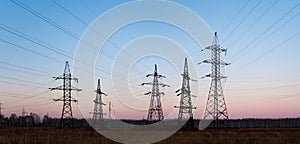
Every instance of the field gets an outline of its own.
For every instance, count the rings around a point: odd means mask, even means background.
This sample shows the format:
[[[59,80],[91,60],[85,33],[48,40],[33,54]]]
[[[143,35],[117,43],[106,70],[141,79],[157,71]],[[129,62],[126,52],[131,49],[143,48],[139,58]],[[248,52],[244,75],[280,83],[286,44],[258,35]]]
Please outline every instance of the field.
[[[258,128],[254,129],[248,129],[209,129],[202,131],[180,131],[176,133],[167,139],[160,142],[157,144],[172,144],[176,143],[185,144],[249,144],[300,144],[300,129],[296,128],[277,129],[262,129]],[[103,144],[115,144],[116,142],[110,140],[102,136],[92,129],[88,128],[61,128],[40,128],[0,128],[0,143],[7,144],[5,143],[20,144],[26,143],[31,144],[35,143],[52,144],[81,144],[83,143],[94,144],[98,143]]]

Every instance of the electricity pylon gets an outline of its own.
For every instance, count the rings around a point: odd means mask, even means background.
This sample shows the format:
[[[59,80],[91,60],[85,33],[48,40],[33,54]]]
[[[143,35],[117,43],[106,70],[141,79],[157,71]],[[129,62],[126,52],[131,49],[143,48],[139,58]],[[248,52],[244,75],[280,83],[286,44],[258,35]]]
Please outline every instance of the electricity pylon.
[[[1,106],[3,105],[0,101],[0,127],[2,127],[2,119],[4,119],[4,114],[2,118],[2,110],[5,109]]]
[[[109,119],[111,119],[111,113],[115,111],[112,109],[113,103],[112,105],[111,101],[109,101],[109,110],[108,108],[109,115]]]
[[[169,87],[169,85],[161,83],[158,82],[158,78],[165,78],[165,76],[161,75],[158,74],[157,69],[157,65],[155,64],[154,72],[155,73],[146,75],[146,77],[153,76],[153,82],[145,83],[140,84],[143,85],[152,85],[152,91],[149,92],[144,94],[145,95],[149,95],[151,96],[149,109],[148,112],[147,121],[159,121],[164,119],[164,118],[161,101],[161,95],[165,95],[164,94],[163,92],[159,92],[159,86],[166,87],[166,86]]]
[[[25,114],[28,114],[25,110],[24,106],[22,109],[22,116],[23,118],[27,115]]]
[[[5,109],[1,106],[4,104],[0,103],[0,118],[2,114],[2,110]]]
[[[103,112],[103,106],[107,105],[104,103],[103,103],[102,99],[102,95],[108,96],[107,95],[107,94],[103,92],[102,92],[101,88],[100,79],[98,79],[98,81],[97,88],[95,92],[96,92],[96,97],[94,101],[94,112],[92,113],[93,115],[93,119],[103,119],[103,115],[106,115]]]
[[[216,121],[217,127],[220,127],[219,120],[222,119],[228,120],[228,113],[225,101],[225,98],[223,93],[222,84],[221,80],[228,77],[222,75],[221,72],[221,67],[226,66],[230,64],[223,61],[221,55],[224,51],[226,56],[227,49],[224,49],[220,46],[217,34],[217,32],[215,32],[214,40],[213,41],[212,45],[207,47],[202,50],[210,50],[211,52],[211,59],[205,60],[201,63],[207,63],[211,64],[211,73],[206,75],[201,78],[210,77],[211,79],[210,89],[209,91],[207,103],[206,108],[204,115],[204,119],[211,119]]]
[[[187,58],[185,58],[184,69],[184,70],[183,74],[181,74],[183,78],[182,83],[182,87],[175,92],[178,93],[177,96],[180,96],[180,105],[178,106],[174,106],[175,108],[179,108],[178,120],[186,120],[191,118],[192,120],[193,116],[192,109],[196,109],[197,108],[192,106],[191,95],[192,97],[191,93],[189,81],[191,80],[197,82],[197,81],[190,78],[189,76],[188,67]]]
[[[53,99],[55,102],[60,101],[64,102],[63,103],[62,114],[61,113],[60,125],[61,127],[66,126],[72,126],[74,125],[73,120],[72,108],[71,103],[73,102],[77,102],[75,103],[79,102],[71,96],[72,91],[81,91],[81,89],[76,88],[72,86],[72,80],[76,81],[78,84],[78,78],[73,78],[71,74],[68,62],[66,62],[66,63],[63,75],[59,77],[52,77],[56,80],[61,79],[63,80],[63,84],[64,85],[53,88],[48,88],[52,91],[53,90],[62,90],[63,92],[63,97],[58,99]]]

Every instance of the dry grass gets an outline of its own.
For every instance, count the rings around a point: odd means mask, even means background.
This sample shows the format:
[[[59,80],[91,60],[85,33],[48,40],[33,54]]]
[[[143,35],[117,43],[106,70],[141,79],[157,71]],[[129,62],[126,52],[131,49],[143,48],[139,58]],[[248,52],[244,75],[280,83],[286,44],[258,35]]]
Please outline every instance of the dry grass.
[[[169,138],[163,141],[159,142],[159,144],[172,144],[176,143],[181,144],[300,144],[300,129],[293,129],[210,129],[202,131],[180,131],[173,135]],[[61,128],[63,129],[55,128],[0,128],[0,143],[6,144],[24,144],[22,143],[29,144],[39,143],[48,144],[81,144],[83,143],[94,144],[98,143],[103,144],[113,144],[116,143],[102,136],[92,129],[86,128]]]
[[[111,144],[114,142],[102,136],[92,129],[86,128],[31,128],[0,128],[0,143],[6,144],[62,144],[81,144],[85,143],[92,144]]]
[[[160,142],[160,144],[170,144],[175,142],[181,144],[237,144],[300,144],[300,129],[261,129],[255,128],[257,129],[210,129],[202,131],[182,131],[178,132],[164,141]]]

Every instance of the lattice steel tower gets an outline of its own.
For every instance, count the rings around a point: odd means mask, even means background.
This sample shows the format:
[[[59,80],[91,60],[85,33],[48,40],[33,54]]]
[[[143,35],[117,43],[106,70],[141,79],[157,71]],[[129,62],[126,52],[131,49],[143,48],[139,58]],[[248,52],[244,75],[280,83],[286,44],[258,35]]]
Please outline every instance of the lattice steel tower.
[[[103,92],[102,92],[101,88],[100,79],[98,79],[97,90],[95,91],[96,93],[96,97],[94,101],[94,112],[92,113],[93,115],[93,119],[103,119],[103,115],[106,115],[103,112],[103,106],[107,105],[104,103],[103,103],[102,99],[102,95],[108,96],[107,95],[107,94]]]
[[[192,109],[196,109],[197,108],[192,106],[191,95],[190,85],[189,81],[191,80],[196,82],[196,80],[194,80],[189,77],[188,66],[187,58],[185,58],[184,69],[184,70],[183,74],[181,74],[183,78],[182,83],[182,87],[175,92],[178,93],[177,96],[180,96],[180,105],[178,106],[174,106],[175,108],[179,108],[178,120],[186,120],[192,118],[193,118],[193,116]]]
[[[0,119],[2,115],[2,109],[5,109],[1,106],[3,105],[0,101]]]
[[[161,101],[161,95],[165,95],[164,94],[163,92],[159,92],[159,86],[166,87],[166,86],[169,87],[169,85],[161,83],[158,82],[158,78],[165,78],[165,76],[161,75],[158,74],[157,70],[157,66],[155,63],[155,67],[154,72],[155,73],[146,75],[146,77],[153,76],[153,82],[145,83],[140,84],[143,85],[152,85],[152,91],[149,92],[144,94],[145,95],[149,95],[149,93],[151,97],[150,102],[150,104],[148,112],[147,121],[159,121],[164,119],[164,118]]]
[[[221,55],[224,51],[226,55],[227,50],[222,48],[221,47],[218,39],[217,32],[215,32],[215,34],[212,45],[205,48],[204,50],[210,50],[211,52],[211,59],[205,60],[201,63],[207,63],[211,64],[211,73],[204,76],[203,78],[206,77],[211,77],[211,81],[206,108],[204,115],[204,119],[211,119],[216,121],[217,127],[220,127],[219,123],[219,119],[223,119],[227,120],[228,118],[228,113],[225,101],[225,98],[223,93],[222,84],[221,80],[227,77],[221,74],[221,67],[229,65],[231,63],[227,63],[222,60],[222,56]]]
[[[66,63],[63,75],[59,77],[52,77],[56,80],[61,79],[63,80],[63,84],[64,85],[53,88],[48,88],[52,91],[53,90],[62,90],[63,92],[63,97],[58,99],[53,99],[55,102],[60,101],[64,102],[63,103],[63,106],[60,123],[60,126],[73,126],[73,118],[71,102],[77,102],[75,103],[79,102],[73,98],[72,99],[71,92],[74,91],[81,91],[81,89],[76,88],[72,86],[72,80],[76,81],[78,84],[78,80],[77,78],[73,78],[71,74],[68,62],[66,62]]]
[[[1,106],[3,105],[0,101],[0,127],[2,127],[2,119],[4,119],[4,115],[2,115],[2,109],[5,109]]]
[[[109,108],[108,109],[109,117],[107,118],[111,119],[111,113],[115,111],[112,109],[113,103],[112,105],[111,101],[109,101]]]

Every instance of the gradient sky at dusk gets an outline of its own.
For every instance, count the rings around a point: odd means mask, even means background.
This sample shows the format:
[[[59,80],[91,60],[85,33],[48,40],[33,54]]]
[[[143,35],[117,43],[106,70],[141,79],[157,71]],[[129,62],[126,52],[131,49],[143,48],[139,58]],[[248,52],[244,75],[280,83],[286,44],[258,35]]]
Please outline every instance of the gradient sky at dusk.
[[[184,1],[175,0],[174,2],[184,6],[199,15],[209,26],[212,31],[218,31],[222,47],[229,49],[224,59],[232,64],[226,68],[225,74],[228,76],[223,87],[230,118],[299,117],[300,113],[300,51],[299,47],[300,37],[300,3],[296,0],[263,0],[219,1],[215,0],[209,1],[202,0]],[[48,113],[53,117],[60,117],[61,109],[61,103],[52,101],[53,98],[61,98],[62,92],[48,91],[48,87],[55,87],[61,85],[61,81],[54,81],[51,76],[60,76],[63,71],[65,61],[70,61],[71,67],[74,61],[65,55],[74,56],[78,42],[75,37],[80,38],[87,28],[81,21],[90,25],[96,18],[112,8],[129,1],[123,0],[111,1],[107,0],[101,1],[85,1],[81,0],[69,1],[55,1],[74,15],[68,13],[52,1],[19,0],[15,3],[20,2],[49,20],[70,32],[74,37],[27,11],[10,0],[2,0],[0,6],[0,101],[5,109],[1,112],[6,116],[15,113],[20,115],[23,106],[27,112],[35,112],[42,116]],[[192,61],[199,62],[206,59],[205,55],[190,37],[177,27],[164,23],[152,21],[144,21],[125,26],[108,39],[118,46],[123,48],[135,39],[151,35],[162,36],[179,43],[190,55]],[[144,77],[149,73],[153,72],[154,63],[158,65],[158,71],[168,77],[163,81],[172,87],[162,89],[166,94],[163,98],[163,108],[166,118],[173,118],[177,116],[178,110],[172,108],[179,100],[174,91],[180,88],[184,59],[181,68],[176,69],[168,60],[154,56],[149,56],[140,60],[146,67],[137,63],[132,65],[132,69],[128,76],[130,80],[139,83],[148,82],[152,79]],[[103,98],[105,103],[113,102],[114,118],[146,118],[150,97],[142,95],[148,91],[151,87],[142,87],[136,84],[129,84],[134,96],[127,93],[119,97],[132,97],[141,100],[142,104],[139,110],[130,108],[122,104],[116,96],[111,85],[111,76],[95,69],[95,89],[97,77],[102,80],[102,89],[109,95]],[[196,118],[201,118],[205,108],[210,83],[210,79],[199,79],[210,71],[209,65],[194,65],[190,62],[190,67],[195,67],[198,73],[192,73],[190,77],[198,78],[198,83],[192,83],[192,93],[199,97],[192,100],[197,109],[193,111]],[[97,57],[96,66],[105,71],[110,71],[110,67],[119,51],[114,45],[107,43]],[[74,117],[82,117],[80,109],[87,113],[93,110],[93,101],[95,94],[91,90],[88,95],[73,94],[75,98],[83,99],[88,104],[82,108],[73,103]],[[60,52],[55,52],[24,38],[17,35],[19,32],[39,41],[45,43]],[[80,77],[79,83],[73,86],[80,86]],[[107,114],[107,106],[105,110]]]

